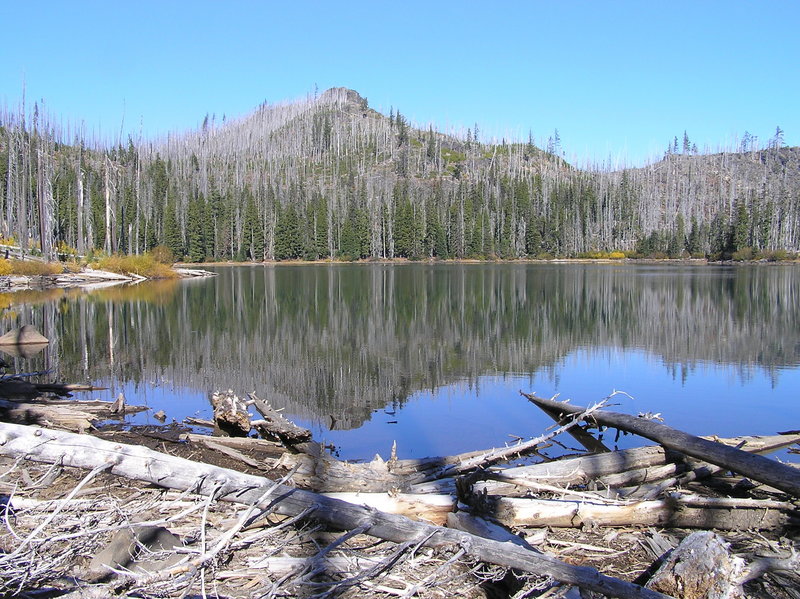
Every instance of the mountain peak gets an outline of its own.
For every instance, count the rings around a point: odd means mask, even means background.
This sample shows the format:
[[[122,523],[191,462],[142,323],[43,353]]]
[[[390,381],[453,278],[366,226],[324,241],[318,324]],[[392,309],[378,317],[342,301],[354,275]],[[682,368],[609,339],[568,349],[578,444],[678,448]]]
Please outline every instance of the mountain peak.
[[[327,90],[320,95],[320,100],[328,102],[343,102],[361,105],[364,105],[365,99],[359,93],[351,89],[343,87],[334,87]]]

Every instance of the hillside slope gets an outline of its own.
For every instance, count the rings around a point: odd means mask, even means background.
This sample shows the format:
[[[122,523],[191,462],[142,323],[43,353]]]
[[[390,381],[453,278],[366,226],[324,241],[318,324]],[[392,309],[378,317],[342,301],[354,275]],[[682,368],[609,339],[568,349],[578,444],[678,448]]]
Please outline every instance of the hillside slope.
[[[366,99],[351,89],[333,88],[316,97],[275,105],[264,104],[248,115],[221,123],[206,119],[198,130],[109,148],[67,135],[45,116],[0,115],[0,194],[1,234],[42,246],[51,255],[59,243],[84,253],[93,249],[138,253],[161,243],[180,257],[196,261],[209,259],[376,258],[570,256],[589,251],[638,249],[644,253],[726,255],[746,249],[798,251],[800,245],[800,148],[786,148],[708,155],[668,154],[660,162],[641,168],[610,172],[602,169],[579,169],[529,143],[484,143],[469,131],[465,137],[413,127],[399,111],[384,115],[370,108]]]

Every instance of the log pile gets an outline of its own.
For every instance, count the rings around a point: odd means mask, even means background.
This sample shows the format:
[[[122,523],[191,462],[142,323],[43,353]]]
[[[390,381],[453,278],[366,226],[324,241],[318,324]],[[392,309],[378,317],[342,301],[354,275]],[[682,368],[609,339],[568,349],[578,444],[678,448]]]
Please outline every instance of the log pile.
[[[83,537],[100,548],[120,544],[128,548],[124,563],[110,559],[107,581],[96,574],[101,565],[70,562],[70,568],[88,567],[81,592],[121,596],[129,593],[175,595],[204,592],[208,583],[224,585],[226,596],[306,595],[385,596],[473,596],[491,586],[507,596],[569,596],[569,586],[603,597],[795,597],[781,590],[799,585],[796,532],[800,523],[800,469],[760,455],[800,443],[800,433],[726,439],[695,437],[649,420],[607,411],[603,402],[587,409],[526,395],[559,423],[553,431],[515,445],[447,457],[403,461],[395,455],[365,463],[342,463],[254,394],[244,403],[229,392],[215,402],[215,422],[236,420],[242,435],[258,433],[273,440],[183,434],[170,448],[160,441],[159,450],[43,428],[0,423],[0,454],[16,465],[22,460],[90,471],[64,498],[49,505],[45,524],[0,542],[0,592],[20,583],[25,555],[56,553],[58,541],[69,536],[66,512],[80,505],[82,489],[93,480],[121,478],[171,489],[175,518],[125,514],[125,525],[107,523]],[[503,468],[502,463],[527,455],[558,434],[570,432],[592,452],[545,462]],[[589,439],[591,427],[600,424],[641,435],[659,444],[611,452]],[[150,556],[129,550],[137,531],[113,535],[137,520],[171,541]],[[24,514],[27,504],[16,496],[6,500],[6,513]],[[193,532],[184,511],[203,512]],[[410,568],[414,555],[431,568]],[[257,420],[245,411],[254,406],[265,417]],[[290,529],[298,546],[282,544]],[[55,573],[42,573],[41,579],[56,580]],[[217,466],[197,461],[205,454]],[[157,558],[161,571],[149,564]],[[363,552],[368,545],[381,551]]]

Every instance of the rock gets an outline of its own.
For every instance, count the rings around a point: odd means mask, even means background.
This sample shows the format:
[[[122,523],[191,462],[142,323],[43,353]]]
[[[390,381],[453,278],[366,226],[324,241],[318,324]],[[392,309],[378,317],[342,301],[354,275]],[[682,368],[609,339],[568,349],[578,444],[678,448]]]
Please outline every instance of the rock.
[[[109,578],[112,574],[111,569],[126,569],[137,572],[156,572],[173,566],[182,558],[181,554],[171,550],[184,546],[179,538],[163,527],[147,526],[132,530],[121,530],[116,532],[106,546],[92,559],[85,572],[85,578],[91,582],[98,582]]]
[[[32,325],[23,325],[21,328],[11,331],[0,337],[0,345],[15,345],[38,344],[46,344],[50,341],[40,333]]]

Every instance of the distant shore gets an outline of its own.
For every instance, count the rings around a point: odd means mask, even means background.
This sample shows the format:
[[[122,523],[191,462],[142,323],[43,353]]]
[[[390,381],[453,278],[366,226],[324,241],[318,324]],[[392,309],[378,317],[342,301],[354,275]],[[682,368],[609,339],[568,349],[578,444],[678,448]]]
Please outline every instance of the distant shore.
[[[676,264],[709,265],[796,264],[800,263],[800,259],[776,261],[760,260],[738,261],[731,260],[719,261],[713,261],[706,258],[676,258],[672,259],[648,258],[624,258],[620,259],[592,258],[564,258],[542,259],[530,258],[508,259],[428,259],[413,260],[404,258],[379,258],[348,261],[327,259],[309,260],[269,260],[256,262],[250,261],[239,262],[235,261],[204,262],[194,263],[178,262],[174,266],[184,268],[196,268],[238,266],[287,266],[310,265],[343,265],[400,264],[423,264],[432,265],[441,264],[445,265],[450,264],[648,264],[661,265]]]

